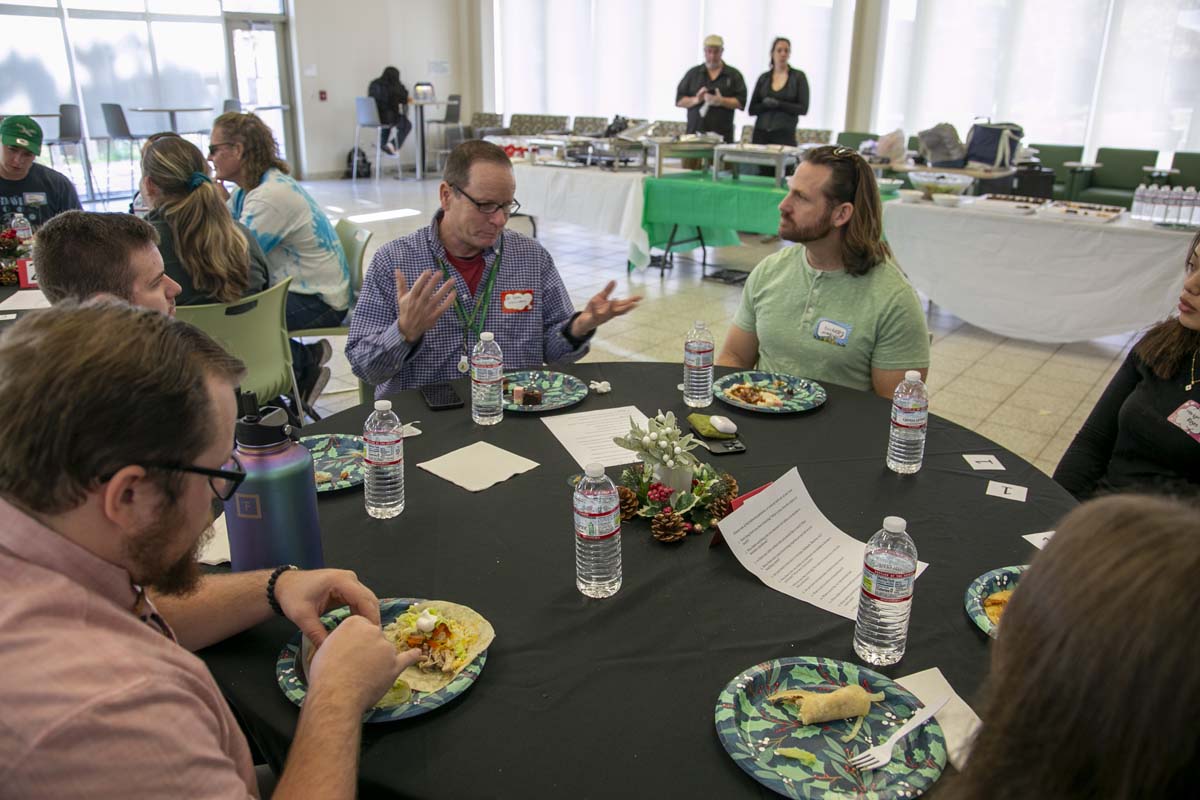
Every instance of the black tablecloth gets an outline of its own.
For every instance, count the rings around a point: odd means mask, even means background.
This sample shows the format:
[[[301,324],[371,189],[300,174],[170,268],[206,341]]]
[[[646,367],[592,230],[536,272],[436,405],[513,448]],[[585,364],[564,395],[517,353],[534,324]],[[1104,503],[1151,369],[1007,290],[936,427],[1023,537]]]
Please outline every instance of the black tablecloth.
[[[323,495],[319,503],[327,565],[350,568],[379,595],[441,598],[468,604],[491,620],[498,634],[478,683],[458,699],[424,717],[365,727],[359,786],[363,796],[465,797],[749,796],[769,794],[727,757],[714,732],[714,708],[719,691],[741,670],[771,658],[810,655],[852,660],[852,622],[771,590],[740,566],[727,547],[708,548],[708,535],[668,546],[652,540],[647,520],[626,522],[623,531],[624,587],[610,600],[588,600],[575,589],[570,475],[581,471],[536,415],[507,414],[501,425],[485,429],[472,424],[468,409],[431,413],[414,391],[393,398],[402,421],[420,420],[424,435],[406,440],[407,509],[394,521],[368,519],[360,490]],[[792,416],[749,413],[717,403],[709,410],[735,418],[748,449],[743,455],[703,456],[734,475],[744,491],[777,478],[796,465],[817,504],[835,525],[866,541],[887,514],[905,517],[922,559],[932,564],[917,583],[907,656],[883,673],[895,677],[936,666],[968,701],[986,673],[988,640],[963,613],[963,593],[970,581],[990,568],[1027,562],[1033,550],[1020,535],[1051,528],[1075,501],[1037,469],[988,440],[953,423],[931,416],[924,468],[914,476],[896,476],[884,466],[890,403],[871,394],[827,385],[828,402],[816,411]],[[295,628],[277,619],[201,653],[272,767],[281,767],[299,712],[275,685],[274,660]],[[571,367],[582,380],[610,380],[613,392],[589,396],[575,411],[635,404],[649,416],[661,408],[685,417],[679,364],[594,364]],[[476,495],[433,476],[415,465],[480,439],[536,460],[541,466]],[[369,410],[363,406],[332,416],[306,432],[359,432]],[[1024,504],[984,495],[992,477],[1030,487]],[[962,453],[997,453],[1006,472],[975,472]]]

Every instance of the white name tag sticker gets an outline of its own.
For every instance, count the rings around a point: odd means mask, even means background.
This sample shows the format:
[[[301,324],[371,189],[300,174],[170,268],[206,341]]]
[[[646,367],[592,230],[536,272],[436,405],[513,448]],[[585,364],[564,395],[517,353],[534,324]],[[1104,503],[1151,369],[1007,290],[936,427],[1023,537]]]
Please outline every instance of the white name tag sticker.
[[[1005,468],[994,455],[974,454],[964,454],[963,457],[974,470],[1005,470]]]
[[[992,480],[988,483],[986,491],[987,495],[998,497],[1025,503],[1028,491],[1027,487],[1004,483]]]

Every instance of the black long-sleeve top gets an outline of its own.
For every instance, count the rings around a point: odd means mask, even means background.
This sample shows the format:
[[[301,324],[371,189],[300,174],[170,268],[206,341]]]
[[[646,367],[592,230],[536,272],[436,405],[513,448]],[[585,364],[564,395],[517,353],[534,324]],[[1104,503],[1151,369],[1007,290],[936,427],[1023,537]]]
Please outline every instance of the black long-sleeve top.
[[[1054,480],[1080,500],[1110,492],[1142,491],[1194,495],[1200,492],[1200,383],[1188,391],[1185,387],[1190,381],[1191,359],[1167,381],[1157,377],[1135,353],[1130,353],[1102,395],[1055,470]]]
[[[403,83],[390,84],[378,77],[370,82],[367,94],[375,100],[379,114],[380,122],[384,125],[396,125],[400,117],[406,115],[406,105],[408,101],[408,91]]]
[[[800,116],[807,114],[809,106],[809,87],[804,71],[789,67],[788,79],[779,91],[772,90],[772,70],[763,73],[758,79],[748,109],[750,114],[757,117],[755,125],[756,131],[776,131],[785,130],[794,132],[798,125]],[[764,101],[769,97],[777,101],[778,105],[769,108]]]

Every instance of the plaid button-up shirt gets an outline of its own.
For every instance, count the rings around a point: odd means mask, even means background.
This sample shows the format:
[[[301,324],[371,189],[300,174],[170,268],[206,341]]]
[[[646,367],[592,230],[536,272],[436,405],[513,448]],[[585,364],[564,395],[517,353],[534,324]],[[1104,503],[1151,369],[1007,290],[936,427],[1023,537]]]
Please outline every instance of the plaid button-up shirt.
[[[352,318],[345,352],[356,376],[376,387],[376,397],[461,377],[457,369],[460,358],[476,345],[476,334],[468,332],[464,346],[464,327],[453,307],[442,315],[436,324],[414,343],[405,340],[397,325],[397,300],[394,272],[401,270],[410,288],[428,268],[440,273],[439,260],[448,267],[457,287],[457,296],[468,319],[474,311],[475,300],[461,275],[450,265],[437,231],[442,217],[439,210],[430,225],[382,246],[372,258]],[[575,313],[568,293],[549,253],[535,240],[505,229],[501,235],[502,254],[482,329],[493,332],[503,352],[505,370],[540,368],[543,364],[575,361],[589,351],[586,338],[577,348],[564,334]],[[482,292],[496,264],[498,250],[492,246],[483,251],[485,268],[478,288]]]

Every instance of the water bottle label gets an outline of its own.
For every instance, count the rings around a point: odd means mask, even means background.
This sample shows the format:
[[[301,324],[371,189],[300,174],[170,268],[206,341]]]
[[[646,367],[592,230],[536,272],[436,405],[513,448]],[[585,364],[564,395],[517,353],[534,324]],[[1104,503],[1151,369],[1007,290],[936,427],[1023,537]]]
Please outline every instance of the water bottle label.
[[[707,342],[695,341],[685,343],[685,363],[687,367],[704,368],[708,368],[713,366],[714,354],[714,344]]]
[[[903,573],[888,572],[876,569],[864,563],[862,589],[863,593],[872,599],[884,602],[905,602],[911,598],[916,575],[915,571]]]
[[[619,533],[621,528],[618,507],[614,506],[612,509],[605,511],[591,512],[575,507],[574,512],[574,522],[577,537],[594,541],[607,539]]]
[[[927,426],[928,406],[927,403],[911,408],[902,408],[894,404],[892,410],[892,422],[894,426],[913,429],[923,429]]]
[[[383,467],[394,466],[403,462],[403,437],[383,439],[369,439],[364,436],[364,463],[370,466]]]
[[[497,383],[503,379],[503,362],[498,359],[487,357],[476,357],[471,361],[472,382],[477,383]]]

